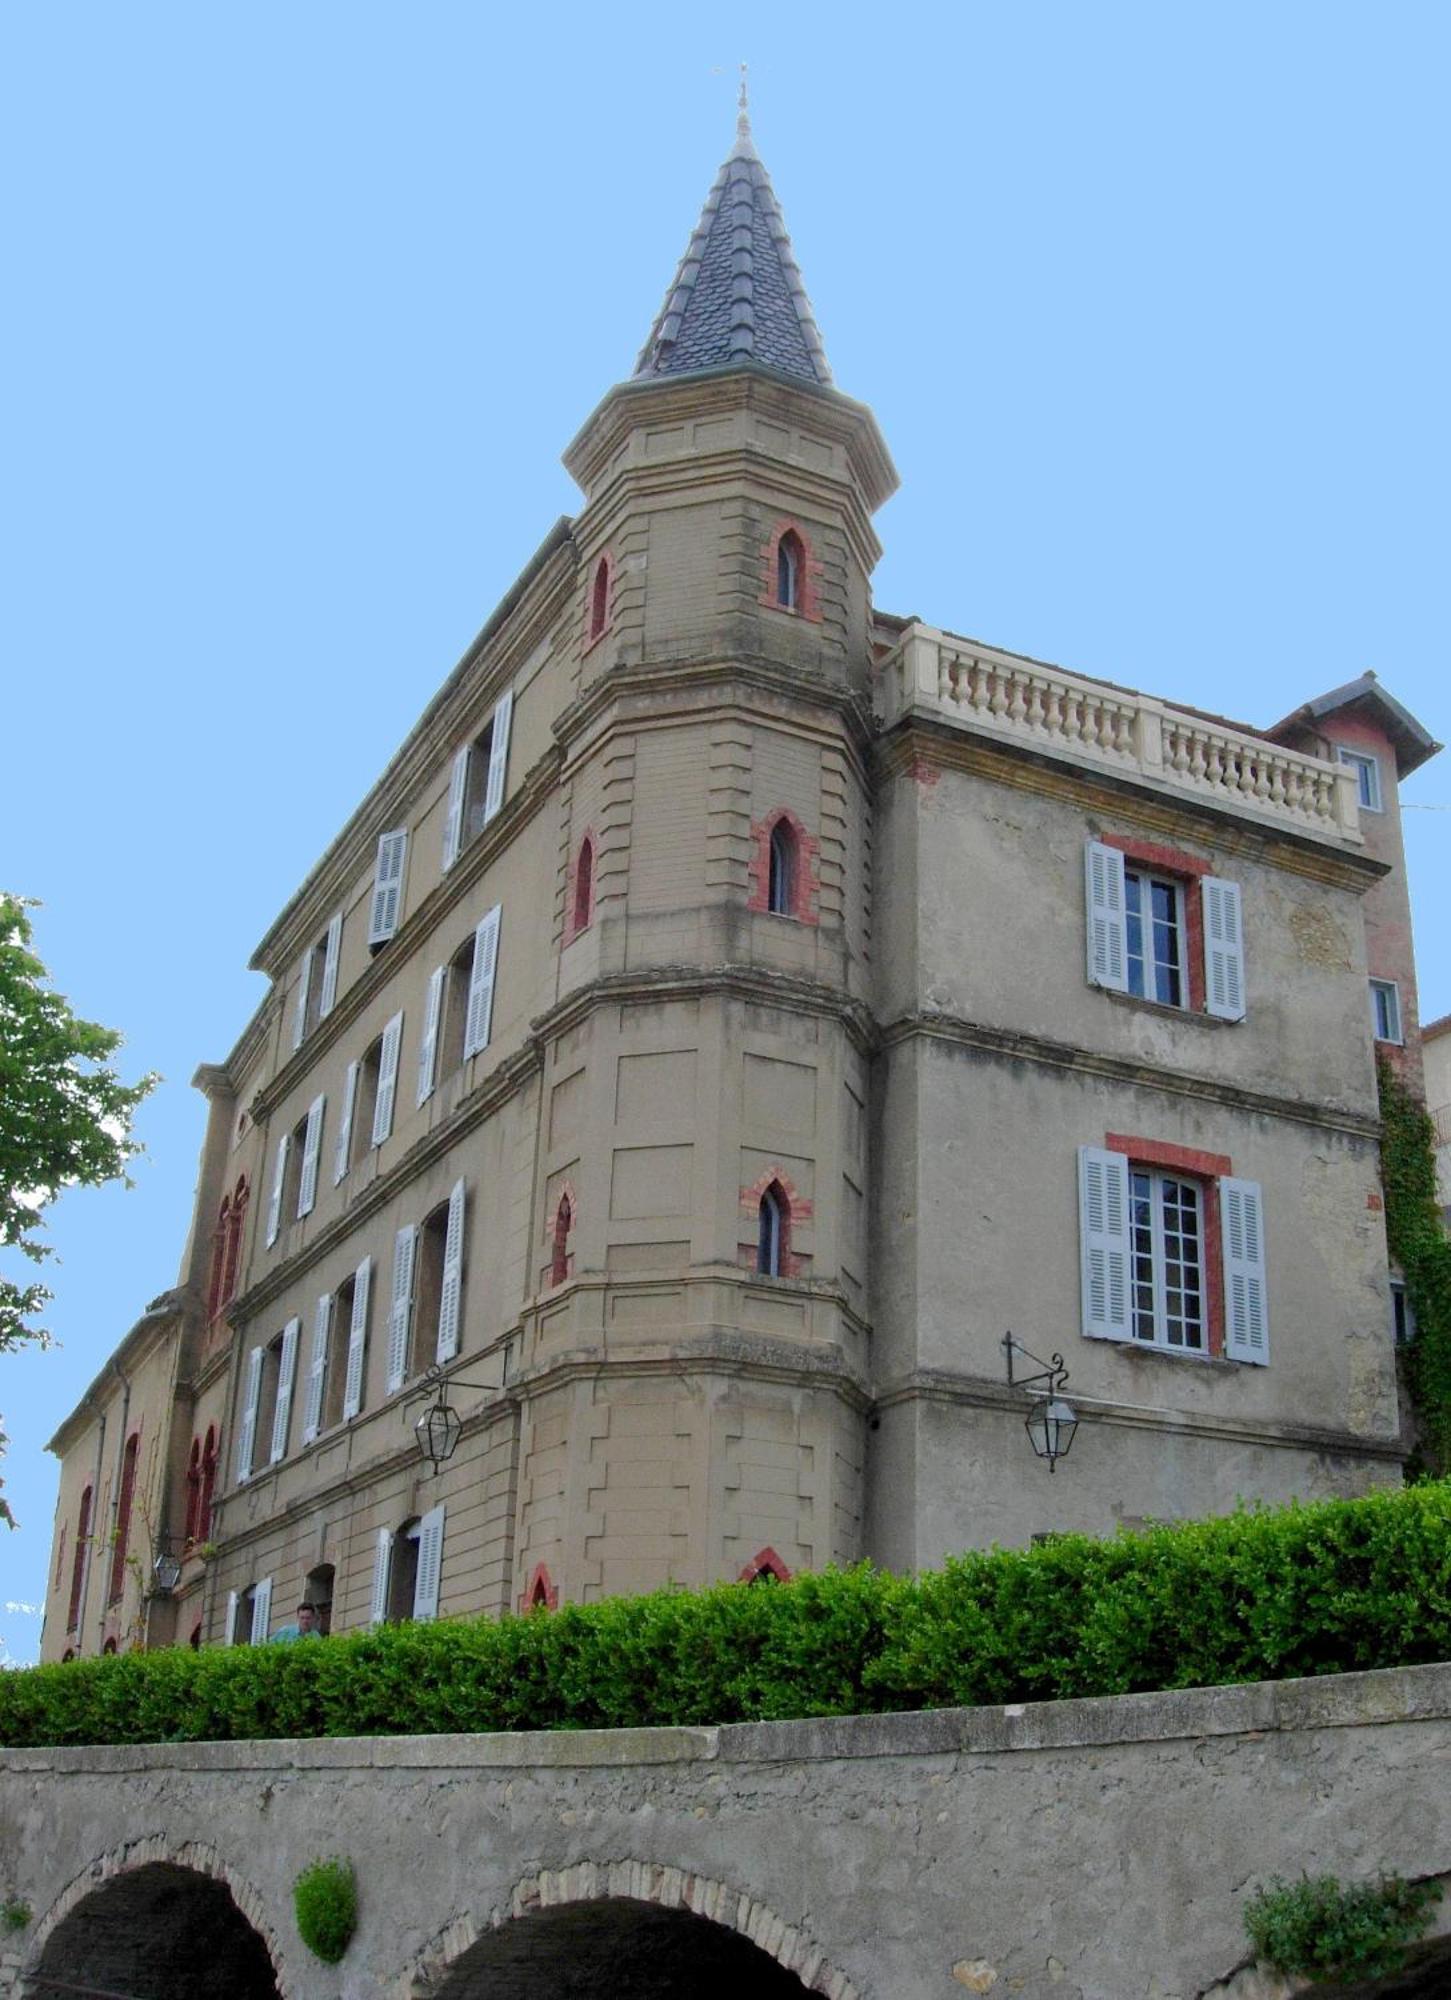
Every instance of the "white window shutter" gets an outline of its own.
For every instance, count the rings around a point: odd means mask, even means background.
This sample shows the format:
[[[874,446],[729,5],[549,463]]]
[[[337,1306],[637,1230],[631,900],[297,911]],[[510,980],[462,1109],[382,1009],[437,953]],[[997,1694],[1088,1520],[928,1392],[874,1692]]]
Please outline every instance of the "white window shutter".
[[[351,1135],[360,1064],[356,1059],[349,1063],[346,1073],[339,1128],[336,1142],[333,1172],[333,1185],[338,1185],[347,1176]]]
[[[244,1391],[242,1417],[238,1437],[237,1469],[236,1474],[238,1484],[245,1482],[252,1474],[255,1439],[264,1351],[259,1344],[251,1350],[248,1360]]]
[[[460,1341],[461,1293],[466,1205],[465,1181],[461,1178],[453,1187],[449,1200],[437,1330],[436,1361],[441,1364],[448,1362],[458,1353]]]
[[[250,1635],[250,1642],[254,1644],[266,1642],[270,1636],[272,1581],[270,1576],[258,1582],[253,1588]]]
[[[1206,876],[1202,881],[1203,915],[1207,1012],[1214,1016],[1230,1020],[1241,1020],[1246,1014],[1241,892],[1239,883]]]
[[[407,833],[406,828],[386,832],[379,837],[375,870],[375,880],[370,913],[369,945],[385,943],[397,930],[401,912]]]
[[[356,1270],[349,1338],[343,1414],[345,1420],[357,1416],[362,1406],[366,1334],[370,1290],[371,1258],[366,1256]]]
[[[400,1010],[386,1025],[383,1034],[371,1142],[374,1147],[382,1144],[390,1135],[392,1129],[401,1044],[403,1014]]]
[[[388,1344],[386,1390],[391,1394],[402,1385],[407,1370],[409,1326],[411,1313],[413,1268],[417,1228],[407,1225],[396,1234]]]
[[[286,1450],[295,1377],[300,1325],[300,1319],[294,1316],[285,1326],[282,1340],[272,1434],[270,1444],[269,1463],[276,1463],[284,1457]]]
[[[437,1618],[441,1577],[441,1559],[445,1511],[441,1503],[423,1516],[419,1523],[419,1541],[413,1612],[413,1619],[421,1621]]]
[[[1263,1229],[1263,1205],[1260,1184],[1228,1177],[1218,1182],[1221,1205],[1226,1326],[1226,1357],[1260,1364],[1268,1363],[1267,1289]]]
[[[442,867],[445,873],[455,864],[462,849],[464,815],[468,778],[470,754],[469,746],[465,745],[457,753],[452,765],[447,812],[444,831]]]
[[[228,1591],[226,1606],[224,1630],[224,1643],[228,1646],[234,1645],[236,1641],[237,1618],[239,1602],[239,1593],[234,1589]]]
[[[266,1245],[270,1248],[277,1240],[280,1228],[283,1191],[290,1140],[290,1133],[283,1133],[279,1139],[277,1151],[273,1185],[269,1202],[266,1238]]]
[[[436,1081],[437,1051],[442,1004],[447,968],[440,965],[430,975],[422,1037],[420,1041],[416,1103],[422,1106],[433,1093]]]
[[[336,1003],[343,913],[340,909],[330,920],[326,934],[321,990],[319,1004],[319,1018],[326,1018]]]
[[[300,1047],[306,1033],[306,1019],[310,988],[312,953],[310,948],[302,958],[297,992],[293,1026],[292,1046],[294,1050]]]
[[[299,1219],[310,1213],[315,1205],[317,1189],[319,1158],[326,1097],[320,1094],[310,1105],[307,1118],[299,1183],[297,1214]]]
[[[1126,991],[1128,982],[1124,866],[1123,853],[1094,840],[1085,846],[1085,874],[1087,930],[1087,975],[1090,982],[1113,990]]]
[[[304,1444],[312,1443],[320,1430],[323,1396],[327,1367],[332,1309],[332,1295],[324,1292],[317,1301],[308,1375],[302,1439]]]
[[[465,1032],[464,1056],[469,1057],[486,1048],[490,1038],[501,912],[501,906],[495,905],[480,922],[475,933],[473,965],[468,996]]]
[[[500,810],[504,797],[513,701],[513,690],[508,690],[501,697],[493,713],[490,757],[485,796],[484,823],[488,823]]]
[[[372,1625],[377,1626],[384,1622],[387,1614],[388,1592],[393,1535],[388,1528],[379,1529],[374,1563],[370,1620]]]
[[[1082,1332],[1090,1337],[1123,1338],[1130,1336],[1130,1261],[1131,1239],[1129,1165],[1124,1155],[1086,1146],[1079,1148],[1080,1232],[1082,1287]]]

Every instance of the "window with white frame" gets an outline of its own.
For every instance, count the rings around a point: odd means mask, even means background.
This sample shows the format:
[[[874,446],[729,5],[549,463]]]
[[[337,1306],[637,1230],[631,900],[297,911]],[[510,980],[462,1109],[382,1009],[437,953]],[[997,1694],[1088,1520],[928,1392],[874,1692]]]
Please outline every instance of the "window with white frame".
[[[1268,1361],[1268,1317],[1262,1193],[1258,1184],[1226,1174],[1204,1175],[1177,1170],[1114,1148],[1079,1148],[1080,1241],[1083,1333],[1091,1337],[1141,1344],[1171,1353],[1210,1355],[1258,1364]],[[1212,1317],[1210,1273],[1211,1217],[1218,1224],[1221,1285],[1217,1312]],[[1177,1149],[1152,1148],[1143,1141],[1145,1151],[1177,1155]]]
[[[300,965],[293,1020],[292,1046],[295,1050],[316,1025],[332,1011],[336,1001],[343,915],[340,911],[334,914],[325,932],[305,953]]]
[[[1126,865],[1124,875],[1127,992],[1179,1008],[1187,1004],[1184,895],[1181,883]]]
[[[405,1521],[399,1529],[380,1528],[375,1548],[371,1610],[371,1624],[433,1619],[438,1615],[445,1509],[441,1504],[422,1516]]]
[[[408,839],[407,827],[391,830],[380,835],[376,855],[374,884],[370,906],[369,945],[375,952],[394,935],[402,918],[404,882]]]
[[[430,982],[429,1006],[438,1005],[440,1017],[436,1031],[436,1054],[432,1060],[438,1076],[444,1079],[458,1070],[467,1059],[481,1052],[490,1042],[502,906],[496,905],[488,911],[455,954],[436,986]],[[425,1083],[420,1065],[420,1093]]]
[[[1404,1041],[1398,986],[1394,981],[1370,979],[1369,986],[1373,1032],[1376,1040],[1399,1045]]]
[[[1242,901],[1238,883],[1208,874],[1202,863],[1184,855],[1182,873],[1138,859],[1108,841],[1089,840],[1085,848],[1087,973],[1090,983],[1140,999],[1229,1020],[1242,1020],[1246,1012]],[[1196,929],[1202,933],[1202,951],[1190,952],[1190,937]]]
[[[451,772],[443,845],[443,866],[446,873],[501,809],[505,794],[513,699],[512,689],[502,695],[483,731],[456,753]]]
[[[1352,770],[1356,776],[1358,801],[1362,809],[1380,812],[1383,808],[1379,761],[1374,755],[1339,747],[1337,751],[1338,761]]]
[[[1391,1321],[1394,1344],[1398,1346],[1408,1345],[1415,1339],[1417,1331],[1416,1321],[1409,1300],[1405,1279],[1394,1276],[1390,1280],[1391,1310]]]

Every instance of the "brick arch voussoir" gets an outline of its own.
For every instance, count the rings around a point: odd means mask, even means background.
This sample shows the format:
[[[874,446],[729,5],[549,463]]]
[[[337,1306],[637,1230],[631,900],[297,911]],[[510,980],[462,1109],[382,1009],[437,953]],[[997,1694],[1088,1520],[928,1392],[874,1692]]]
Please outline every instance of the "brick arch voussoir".
[[[799,1979],[806,1990],[833,2000],[863,2000],[859,1990],[847,1976],[830,1964],[815,1941],[754,1898],[733,1887],[675,1866],[636,1860],[583,1861],[557,1871],[542,1870],[517,1883],[508,1902],[493,1909],[479,1924],[466,1912],[455,1917],[416,1958],[393,1989],[394,2000],[434,2000],[457,1960],[486,1934],[546,1909],[611,1900],[628,1900],[684,1911],[738,1932]]]
[[[239,1912],[260,1937],[267,1952],[281,2000],[291,2000],[296,1990],[264,1899],[253,1883],[232,1865],[217,1848],[203,1841],[173,1842],[161,1833],[130,1840],[97,1856],[60,1891],[34,1930],[26,1970],[21,1974],[22,1987],[37,1971],[49,1939],[78,1905],[111,1880],[150,1865],[163,1864],[184,1868],[220,1883],[228,1890]]]

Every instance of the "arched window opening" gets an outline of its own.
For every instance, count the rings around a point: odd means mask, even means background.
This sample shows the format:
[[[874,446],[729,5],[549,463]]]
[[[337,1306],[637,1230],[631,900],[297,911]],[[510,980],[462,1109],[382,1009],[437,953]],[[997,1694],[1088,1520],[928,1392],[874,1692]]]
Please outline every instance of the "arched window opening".
[[[130,1522],[134,1493],[139,1434],[133,1432],[126,1442],[123,1456],[110,1579],[109,1598],[113,1604],[121,1597],[125,1582]]]
[[[572,1204],[568,1192],[561,1195],[555,1217],[550,1281],[552,1285],[559,1285],[565,1282],[569,1275],[568,1241],[573,1219]]]
[[[549,1609],[549,1592],[545,1580],[541,1577],[536,1579],[530,1602],[530,1609]]]
[[[572,919],[572,931],[576,934],[588,927],[592,918],[594,849],[593,837],[586,835],[581,846],[576,867]]]
[[[404,1523],[394,1537],[388,1583],[387,1616],[389,1622],[403,1622],[413,1619],[417,1588],[421,1533],[420,1518],[414,1517]]]
[[[557,1608],[559,1600],[558,1588],[553,1584],[547,1565],[541,1561],[535,1567],[520,1600],[520,1608],[525,1611],[550,1610]]]
[[[201,1499],[202,1477],[202,1447],[200,1438],[194,1438],[191,1446],[186,1477],[187,1483],[185,1526],[185,1535],[188,1545],[197,1538]]]
[[[596,639],[605,631],[608,620],[611,576],[609,557],[602,554],[595,567],[591,591],[589,629],[590,642]]]
[[[67,1647],[62,1656],[62,1663],[68,1663],[74,1661],[77,1656],[74,1648]]]
[[[778,1182],[773,1181],[761,1195],[758,1214],[757,1272],[776,1277],[783,1275],[789,1217],[789,1205],[784,1191]]]
[[[224,1277],[231,1237],[232,1215],[230,1198],[224,1198],[213,1237],[211,1266],[207,1294],[207,1321],[214,1319],[223,1301]]]
[[[225,1251],[217,1310],[226,1306],[235,1294],[246,1209],[249,1198],[249,1187],[245,1176],[240,1176],[233,1196],[226,1234]]]
[[[796,610],[800,608],[802,570],[804,558],[804,551],[800,537],[794,530],[788,530],[779,540],[777,548],[776,601],[781,608]]]
[[[103,1656],[115,1656],[118,1650],[115,1638],[108,1638],[103,1645],[102,1652]]]
[[[210,1533],[213,1498],[219,1457],[219,1437],[215,1425],[208,1428],[203,1446],[195,1537],[198,1542],[205,1543]]]
[[[188,1644],[192,1650],[199,1651],[202,1643],[202,1625],[199,1620],[192,1628],[189,1637]]]
[[[93,1488],[87,1485],[82,1495],[76,1533],[66,1631],[73,1634],[79,1627],[81,1601],[89,1549]]]
[[[797,847],[794,831],[789,821],[783,817],[777,820],[771,831],[769,845],[767,908],[770,913],[789,915],[794,914]]]
[[[330,1633],[335,1583],[335,1566],[329,1562],[317,1566],[308,1572],[303,1593],[303,1601],[313,1606],[316,1614],[317,1629],[324,1637]]]
[[[752,1585],[769,1582],[786,1583],[791,1580],[791,1571],[773,1547],[767,1546],[759,1551],[743,1569],[738,1580]]]

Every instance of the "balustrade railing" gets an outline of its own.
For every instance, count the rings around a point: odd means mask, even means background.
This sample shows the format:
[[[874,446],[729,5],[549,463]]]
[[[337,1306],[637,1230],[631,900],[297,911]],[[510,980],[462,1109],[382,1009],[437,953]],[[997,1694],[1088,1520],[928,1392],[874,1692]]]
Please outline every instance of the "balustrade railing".
[[[1014,739],[1040,750],[1093,761],[1234,807],[1279,818],[1344,842],[1361,842],[1355,775],[1348,769],[1169,708],[1151,698],[1118,691],[1039,664],[971,644],[919,625],[910,627],[881,670],[890,721],[911,707],[927,708],[971,728]]]

